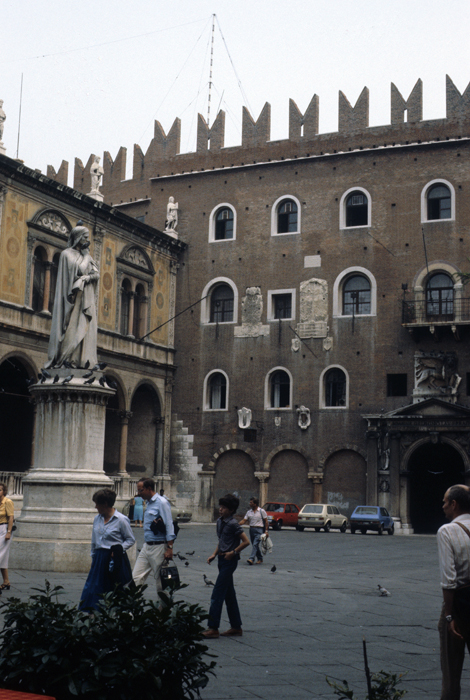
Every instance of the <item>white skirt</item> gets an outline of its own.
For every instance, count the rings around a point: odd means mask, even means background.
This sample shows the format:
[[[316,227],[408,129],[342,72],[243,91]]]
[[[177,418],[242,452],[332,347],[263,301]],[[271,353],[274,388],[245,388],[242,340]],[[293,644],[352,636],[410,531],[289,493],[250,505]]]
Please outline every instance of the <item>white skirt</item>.
[[[11,539],[5,539],[7,532],[8,527],[7,523],[3,523],[5,524],[0,524],[0,569],[8,569],[9,551],[10,547]]]

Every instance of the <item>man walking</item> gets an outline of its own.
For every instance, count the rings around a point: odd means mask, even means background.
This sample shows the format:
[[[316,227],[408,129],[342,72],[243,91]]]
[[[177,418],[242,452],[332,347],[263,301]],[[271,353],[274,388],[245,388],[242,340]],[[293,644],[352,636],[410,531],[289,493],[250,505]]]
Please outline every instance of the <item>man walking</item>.
[[[465,653],[465,644],[470,648],[469,622],[455,611],[455,600],[457,590],[470,584],[470,489],[464,485],[456,485],[449,488],[444,495],[443,510],[446,517],[450,522],[439,529],[437,536],[441,580],[444,602],[439,623],[440,648],[442,679],[442,687],[441,700],[460,700],[460,682]]]
[[[228,494],[219,500],[219,518],[217,522],[217,528],[218,544],[214,552],[207,560],[208,565],[217,557],[219,573],[212,594],[209,613],[208,628],[202,635],[207,638],[218,638],[220,621],[223,604],[225,600],[231,628],[225,632],[221,633],[222,636],[242,636],[241,619],[233,582],[233,574],[237,567],[240,552],[249,545],[249,541],[241,526],[234,517],[239,505],[239,499],[232,494]]]
[[[133,578],[136,585],[140,585],[144,583],[151,571],[156,581],[157,593],[162,590],[160,571],[164,560],[171,560],[173,556],[173,542],[175,538],[170,505],[167,499],[160,497],[155,490],[155,482],[151,479],[141,479],[137,485],[137,492],[139,496],[145,499],[148,503],[144,516],[144,544],[137,558],[133,571]]]
[[[256,564],[262,564],[263,558],[260,549],[260,543],[263,532],[268,536],[269,525],[266,512],[261,508],[259,508],[259,501],[256,497],[251,497],[249,502],[250,508],[247,512],[244,518],[240,521],[240,525],[247,523],[249,524],[249,530],[252,547],[252,551],[247,563],[252,566],[256,559]]]

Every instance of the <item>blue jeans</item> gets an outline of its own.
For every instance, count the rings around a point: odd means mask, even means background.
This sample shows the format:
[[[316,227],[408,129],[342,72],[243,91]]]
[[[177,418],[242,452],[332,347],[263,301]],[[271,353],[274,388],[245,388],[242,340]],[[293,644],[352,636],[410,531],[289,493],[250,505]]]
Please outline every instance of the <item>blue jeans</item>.
[[[253,562],[257,557],[258,561],[264,561],[259,547],[260,540],[265,530],[263,527],[250,527],[249,529],[250,539],[253,546],[251,551],[250,558]]]
[[[220,625],[220,621],[224,600],[226,605],[231,628],[240,629],[242,625],[236,596],[233,581],[233,574],[237,567],[239,558],[238,555],[230,560],[226,560],[223,556],[217,556],[219,573],[214,587],[212,593],[209,614],[208,627],[212,629],[218,629]]]

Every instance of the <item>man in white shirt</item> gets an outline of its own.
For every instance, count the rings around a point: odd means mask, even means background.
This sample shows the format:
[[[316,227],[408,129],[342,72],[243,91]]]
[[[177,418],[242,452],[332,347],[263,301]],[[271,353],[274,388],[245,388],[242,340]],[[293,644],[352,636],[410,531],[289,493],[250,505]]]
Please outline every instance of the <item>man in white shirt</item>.
[[[450,522],[440,527],[437,536],[440,571],[444,602],[439,624],[442,683],[441,700],[460,700],[460,681],[465,653],[465,644],[470,649],[469,621],[460,616],[455,609],[455,594],[457,590],[470,585],[470,489],[464,485],[456,485],[449,488],[444,495],[443,510],[446,517]]]
[[[259,545],[264,531],[267,535],[268,533],[269,524],[265,510],[259,507],[259,500],[253,496],[249,502],[250,508],[247,512],[244,518],[240,521],[240,525],[247,523],[249,524],[250,539],[252,544],[252,551],[247,563],[252,566],[256,559],[256,564],[261,564],[263,561]]]

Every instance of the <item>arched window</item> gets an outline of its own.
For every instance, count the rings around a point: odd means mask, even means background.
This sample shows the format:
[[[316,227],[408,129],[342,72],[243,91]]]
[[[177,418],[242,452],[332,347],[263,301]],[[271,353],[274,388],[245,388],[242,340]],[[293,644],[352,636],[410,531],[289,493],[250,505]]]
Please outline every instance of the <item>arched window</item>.
[[[139,338],[145,334],[145,331],[143,329],[145,305],[144,300],[145,292],[144,288],[142,284],[138,284],[135,291],[134,298],[134,307],[133,330],[132,334],[133,334],[135,338]]]
[[[371,313],[371,286],[369,281],[364,275],[353,275],[346,280],[343,286],[343,308],[342,313],[349,316],[356,315],[363,315]]]
[[[346,227],[368,226],[368,198],[364,192],[357,190],[354,191],[347,197],[345,206],[346,220]]]
[[[298,210],[297,205],[292,199],[282,201],[278,206],[277,213],[277,233],[288,233],[297,232],[298,228],[297,229]]]
[[[269,385],[270,389],[269,396],[271,408],[286,408],[290,407],[290,401],[291,387],[290,378],[287,372],[283,370],[275,370],[270,376]]]
[[[445,273],[439,272],[429,278],[426,287],[426,314],[428,318],[438,318],[442,321],[447,320],[452,320],[454,312],[454,285],[452,279]]]
[[[347,403],[347,379],[345,373],[339,368],[335,367],[327,371],[324,377],[324,407],[345,407]]]
[[[60,252],[54,254],[52,263],[51,268],[50,289],[49,302],[49,310],[52,314],[54,301],[57,281],[58,265],[60,256]]]
[[[128,279],[123,279],[121,287],[121,305],[120,326],[120,330],[121,334],[125,335],[129,335],[129,318],[130,304],[131,284]]]
[[[206,378],[205,402],[204,403],[206,410],[227,410],[227,379],[226,375],[219,371],[215,371]]]
[[[301,223],[301,213],[299,200],[294,195],[284,195],[276,200],[273,205],[271,213],[271,235],[294,234],[300,233]]]
[[[432,220],[447,219],[451,218],[451,193],[449,188],[441,182],[430,187],[427,193],[427,219]]]
[[[213,289],[210,298],[210,323],[216,323],[233,322],[234,312],[234,294],[232,288],[226,284],[220,284]]]
[[[215,240],[224,240],[233,238],[234,223],[233,218],[233,213],[231,209],[227,208],[223,208],[218,211],[216,215],[215,236]]]
[[[42,311],[44,308],[44,293],[47,256],[46,251],[40,246],[35,249],[34,254],[33,288],[32,289],[32,307],[34,311]]]

